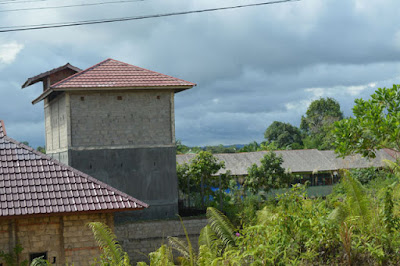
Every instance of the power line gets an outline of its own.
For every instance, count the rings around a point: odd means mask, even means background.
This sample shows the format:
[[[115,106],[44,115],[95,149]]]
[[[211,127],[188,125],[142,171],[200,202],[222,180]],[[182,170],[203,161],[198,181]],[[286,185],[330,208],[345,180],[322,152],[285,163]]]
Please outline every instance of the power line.
[[[127,17],[116,18],[110,19],[92,20],[69,22],[58,23],[42,24],[32,25],[16,26],[0,27],[0,33],[5,32],[10,32],[23,31],[44,29],[66,27],[88,25],[108,23],[117,22],[146,19],[151,18],[156,18],[183,15],[189,14],[210,12],[223,10],[234,9],[249,7],[268,5],[288,2],[301,1],[299,0],[277,0],[279,1],[274,1],[258,3],[232,6],[197,10],[178,12],[169,13],[150,15],[145,16]]]
[[[43,2],[48,1],[50,0],[25,0],[21,1],[13,0],[9,0],[7,1],[0,1],[0,5],[9,4],[13,4],[26,3],[39,2]]]
[[[115,1],[101,2],[92,3],[80,4],[66,5],[60,6],[40,7],[26,8],[12,9],[0,10],[0,12],[8,12],[23,11],[40,10],[51,9],[68,8],[75,7],[92,6],[109,4],[124,3],[134,2],[145,1],[143,0],[123,0],[119,1]]]

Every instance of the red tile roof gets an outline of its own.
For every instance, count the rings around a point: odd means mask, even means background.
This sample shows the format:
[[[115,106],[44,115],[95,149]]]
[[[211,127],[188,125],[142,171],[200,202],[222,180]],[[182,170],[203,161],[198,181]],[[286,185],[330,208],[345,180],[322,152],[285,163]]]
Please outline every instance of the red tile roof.
[[[6,134],[4,123],[1,119],[0,121],[0,138],[3,138]]]
[[[82,71],[81,69],[74,66],[68,63],[64,65],[57,68],[55,68],[46,72],[42,73],[30,78],[29,77],[22,86],[22,88],[25,88],[38,82],[42,81],[47,77],[50,75],[55,73],[66,69],[70,69],[74,71],[74,72],[78,72]]]
[[[4,123],[0,120],[0,218],[13,216],[30,215],[56,214],[78,212],[96,212],[119,211],[143,209],[148,207],[148,205],[104,183],[73,168],[63,164],[13,139],[8,137],[5,133]]]
[[[130,89],[155,88],[160,89],[172,89],[176,92],[191,88],[197,84],[160,73],[135,66],[109,58],[87,69],[66,78],[52,85],[31,103],[35,104],[39,102],[55,91],[60,91],[94,89],[119,89],[123,88]]]
[[[192,87],[196,85],[196,84],[180,79],[152,71],[112,59],[107,59],[89,68],[67,78],[51,86],[53,89],[82,88],[97,88],[102,87],[106,88],[137,87],[166,87],[164,86],[173,87],[179,86]]]

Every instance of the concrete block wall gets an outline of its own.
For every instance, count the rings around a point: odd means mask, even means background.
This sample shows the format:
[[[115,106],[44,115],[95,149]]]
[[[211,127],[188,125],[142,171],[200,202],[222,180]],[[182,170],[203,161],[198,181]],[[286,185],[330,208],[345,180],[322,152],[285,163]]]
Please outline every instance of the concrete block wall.
[[[29,259],[29,253],[38,253],[47,252],[47,257],[52,263],[54,258],[56,263],[61,258],[62,254],[61,250],[63,242],[61,243],[59,238],[62,233],[62,228],[60,225],[60,217],[45,217],[41,218],[20,219],[16,220],[16,233],[17,241],[21,244],[24,249],[21,254],[20,259],[22,260]]]
[[[86,225],[90,222],[95,221],[106,223],[111,229],[114,227],[113,222],[113,214],[84,214],[82,215],[78,215],[64,216],[63,221],[64,230],[63,235],[64,240],[65,262],[76,265],[89,265],[93,264],[95,258],[99,258],[100,250],[93,236],[91,229]]]
[[[173,114],[171,110],[173,106],[173,91],[130,91],[108,92],[82,92],[70,93],[71,127],[71,147],[124,146],[138,146],[142,147],[154,145],[158,146],[174,144],[173,123]]]
[[[67,119],[67,98],[65,94],[62,94],[57,97],[49,102],[46,101],[45,105],[45,109],[46,147],[47,152],[51,153],[59,151],[61,149],[66,149],[68,146],[68,139],[67,134],[68,130]]]
[[[185,234],[182,226],[180,220],[166,220],[162,221],[132,222],[124,224],[115,224],[115,233],[119,241],[123,248],[128,254],[132,262],[147,261],[147,254],[156,250],[163,244],[168,244],[167,237],[172,236],[178,237],[182,239],[186,242]],[[207,218],[198,218],[196,219],[185,219],[183,222],[191,241],[191,243],[197,252],[198,247],[198,237],[202,228],[207,225]]]
[[[178,186],[176,174],[176,151],[174,147],[166,147],[164,148],[147,148],[101,149],[70,151],[70,165],[75,168],[106,183],[107,184],[128,194],[150,205],[149,208],[140,211],[124,212],[116,214],[119,221],[126,220],[150,219],[151,220],[171,218],[175,218],[178,211]]]
[[[2,221],[0,221],[0,250],[8,252],[9,251],[9,247],[13,245],[13,243],[10,243],[10,222],[12,221],[6,220]],[[0,258],[0,263],[4,262],[1,259]]]
[[[29,260],[30,254],[35,253],[47,253],[48,260],[54,265],[64,265],[67,263],[77,265],[91,265],[96,257],[98,258],[100,254],[100,250],[95,241],[91,230],[87,227],[87,223],[94,221],[99,221],[105,223],[113,228],[113,214],[81,214],[77,215],[53,216],[30,218],[6,219],[0,220],[0,249],[8,253],[14,248],[16,243],[21,243],[23,250],[19,258],[20,261]]]

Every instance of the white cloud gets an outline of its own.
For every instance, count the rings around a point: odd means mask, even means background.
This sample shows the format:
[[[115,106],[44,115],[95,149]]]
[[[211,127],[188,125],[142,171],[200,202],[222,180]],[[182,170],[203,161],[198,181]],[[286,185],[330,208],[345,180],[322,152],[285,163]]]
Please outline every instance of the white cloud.
[[[24,46],[21,44],[14,41],[14,42],[7,43],[3,44],[0,44],[0,63],[7,64],[9,64],[13,62],[18,54],[23,48]]]
[[[346,88],[348,89],[347,90],[350,95],[355,96],[359,95],[359,94],[367,88],[367,86],[350,86]],[[374,86],[369,86],[372,87]]]
[[[304,90],[307,92],[309,92],[313,94],[312,98],[314,99],[316,98],[320,98],[324,96],[325,94],[325,89],[321,88],[309,88]]]
[[[304,113],[307,109],[310,104],[311,104],[312,100],[301,100],[299,101],[286,103],[285,106],[288,111],[290,111],[295,110],[300,111]]]

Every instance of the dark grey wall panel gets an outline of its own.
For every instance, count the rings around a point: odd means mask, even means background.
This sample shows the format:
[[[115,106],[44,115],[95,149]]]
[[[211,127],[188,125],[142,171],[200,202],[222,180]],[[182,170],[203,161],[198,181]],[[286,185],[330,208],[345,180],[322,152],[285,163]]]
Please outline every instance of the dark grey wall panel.
[[[165,147],[161,148],[129,148],[119,149],[71,150],[69,152],[69,165],[110,185],[150,205],[150,208],[144,211],[131,212],[131,214],[121,214],[124,220],[128,219],[150,219],[175,218],[178,211],[178,193],[176,171],[176,152],[175,147]]]

